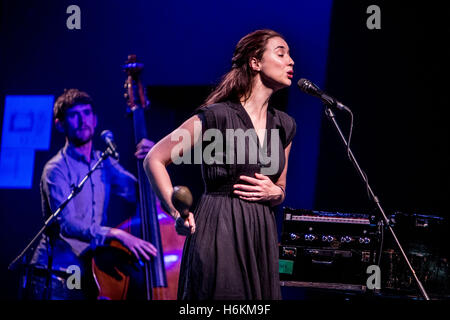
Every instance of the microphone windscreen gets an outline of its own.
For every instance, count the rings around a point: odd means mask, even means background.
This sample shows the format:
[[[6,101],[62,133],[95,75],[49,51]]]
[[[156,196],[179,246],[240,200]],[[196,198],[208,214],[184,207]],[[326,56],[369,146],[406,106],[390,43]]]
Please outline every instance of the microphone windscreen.
[[[305,82],[306,82],[309,80],[302,78],[297,82],[298,87],[303,90],[304,86],[305,86]]]
[[[302,79],[299,80],[297,84],[300,89],[304,92],[311,95],[316,96],[320,96],[322,92],[321,91],[316,85],[307,79],[302,78]]]
[[[307,93],[311,93],[309,91],[312,86],[312,84],[309,80],[302,78],[298,81],[297,86],[303,91]]]
[[[102,131],[101,135],[100,135],[103,140],[109,139],[110,140],[114,140],[113,133],[109,130],[106,130]]]

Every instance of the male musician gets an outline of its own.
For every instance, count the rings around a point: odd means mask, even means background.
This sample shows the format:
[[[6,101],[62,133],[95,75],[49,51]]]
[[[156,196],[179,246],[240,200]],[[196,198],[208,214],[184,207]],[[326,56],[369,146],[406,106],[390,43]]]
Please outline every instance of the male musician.
[[[83,279],[89,278],[84,276],[86,260],[87,253],[113,239],[118,240],[135,255],[136,259],[149,260],[151,255],[156,255],[156,248],[150,243],[136,237],[120,229],[103,226],[110,193],[118,195],[130,201],[136,201],[136,178],[112,158],[107,158],[85,183],[80,193],[76,195],[58,217],[57,230],[52,236],[43,235],[31,261],[31,275],[28,298],[33,299],[87,299],[85,287],[80,289],[68,284],[66,280],[72,274],[65,271],[70,267],[71,273],[78,267],[83,273]],[[40,186],[43,212],[46,219],[68,197],[73,186],[78,185],[99,158],[101,153],[93,149],[93,138],[98,119],[94,112],[92,100],[88,94],[77,89],[71,89],[65,91],[56,101],[54,107],[55,124],[58,131],[64,133],[67,144],[44,166]],[[144,138],[137,146],[135,156],[139,159],[143,159],[154,143]],[[81,287],[88,283],[83,281]],[[48,269],[52,270],[49,277]]]

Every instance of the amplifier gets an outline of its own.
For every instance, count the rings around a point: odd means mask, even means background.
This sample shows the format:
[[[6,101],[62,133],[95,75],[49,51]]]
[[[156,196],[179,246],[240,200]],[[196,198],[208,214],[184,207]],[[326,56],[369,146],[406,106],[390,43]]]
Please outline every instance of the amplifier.
[[[289,245],[304,246],[312,248],[350,250],[369,250],[375,246],[378,240],[378,230],[375,217],[363,214],[335,213],[300,209],[284,208],[284,217],[281,241],[282,245]]]
[[[421,281],[431,298],[450,298],[450,245],[447,239],[450,228],[450,224],[447,218],[434,215],[428,215],[417,213],[409,213],[395,212],[390,218],[391,223],[417,276]],[[401,254],[391,236],[385,232],[385,238],[380,264],[382,276],[382,287],[385,292],[393,293],[412,294],[417,294],[417,286],[414,279]]]
[[[317,211],[301,209],[294,209],[285,207],[280,247],[280,280],[292,282],[293,281],[313,283],[332,284],[365,285],[368,276],[366,270],[368,266],[375,263],[375,257],[379,244],[379,233],[375,217],[364,214],[355,214]]]

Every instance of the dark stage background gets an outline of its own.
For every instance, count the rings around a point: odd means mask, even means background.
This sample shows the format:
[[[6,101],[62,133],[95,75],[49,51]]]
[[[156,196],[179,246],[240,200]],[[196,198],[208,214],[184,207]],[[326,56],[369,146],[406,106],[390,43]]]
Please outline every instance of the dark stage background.
[[[387,211],[415,212],[449,216],[449,155],[449,128],[447,118],[449,102],[446,96],[448,82],[449,60],[449,42],[444,40],[450,35],[448,21],[450,14],[448,7],[438,5],[434,2],[418,4],[394,1],[382,2],[382,29],[374,31],[359,27],[364,19],[358,15],[366,6],[367,2],[361,1],[334,1],[331,26],[326,85],[327,91],[352,109],[355,123],[351,145],[356,156],[369,177],[369,181]],[[320,150],[315,207],[330,210],[338,209],[346,211],[366,211],[370,206],[365,188],[348,160],[332,124],[324,116],[321,134]],[[337,112],[342,127],[348,129],[349,116]]]
[[[448,166],[449,132],[447,122],[447,83],[449,48],[449,10],[441,2],[411,3],[407,1],[234,1],[174,1],[158,4],[151,1],[17,1],[7,0],[1,2],[0,41],[0,111],[3,122],[4,96],[18,94],[48,94],[57,96],[66,88],[76,87],[86,91],[94,98],[99,118],[98,133],[107,128],[114,132],[124,167],[135,173],[132,121],[126,118],[122,87],[125,77],[120,67],[129,53],[136,53],[146,65],[143,78],[153,105],[147,115],[150,137],[156,141],[181,124],[204,99],[212,87],[229,68],[234,47],[240,37],[258,28],[272,28],[283,34],[289,43],[295,63],[295,79],[308,78],[350,107],[355,115],[352,148],[382,204],[389,214],[396,211],[449,216],[449,176]],[[286,205],[296,208],[365,213],[375,211],[356,172],[346,158],[346,153],[333,128],[324,117],[321,102],[300,92],[295,85],[277,94],[274,105],[295,117],[299,128],[290,157]],[[50,150],[36,151],[32,189],[0,189],[0,224],[3,230],[0,234],[0,299],[17,299],[18,273],[7,271],[7,266],[39,229],[42,222],[40,210],[39,181],[42,168],[64,143],[63,138],[52,128]],[[197,200],[203,190],[199,168],[172,167],[173,183],[191,186]],[[368,30],[366,8],[373,3],[381,7],[381,30]],[[74,3],[81,7],[81,30],[68,30],[66,8]],[[118,219],[127,206],[113,198],[111,225]],[[338,120],[346,133],[349,125],[347,114],[337,113]],[[288,298],[302,298],[301,293],[289,291]],[[98,149],[103,146],[97,136]],[[278,218],[281,228],[281,207]]]

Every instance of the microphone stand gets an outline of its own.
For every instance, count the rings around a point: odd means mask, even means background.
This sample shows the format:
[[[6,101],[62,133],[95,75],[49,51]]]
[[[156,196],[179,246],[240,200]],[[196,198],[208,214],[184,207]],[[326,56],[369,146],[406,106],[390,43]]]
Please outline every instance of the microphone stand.
[[[430,299],[422,284],[418,278],[399,241],[382,207],[378,198],[374,193],[368,182],[367,176],[364,174],[357,161],[348,145],[348,144],[336,120],[333,112],[331,109],[329,104],[324,103],[325,109],[325,113],[329,120],[333,123],[341,138],[344,144],[348,151],[349,156],[351,161],[357,170],[360,176],[366,184],[368,192],[371,198],[377,206],[384,220],[386,226],[389,230],[393,237],[395,241],[415,280],[419,288],[421,293],[425,300],[430,300]],[[342,109],[349,111],[347,107],[343,106]]]
[[[23,258],[27,252],[31,249],[34,244],[41,236],[55,221],[57,217],[61,212],[75,196],[79,194],[83,187],[85,183],[102,162],[110,156],[115,156],[116,152],[109,147],[101,154],[101,155],[97,162],[94,165],[78,185],[74,186],[71,192],[68,196],[58,207],[50,216],[44,223],[43,227],[39,231],[20,254],[12,261],[8,267],[8,270],[14,270],[17,262]],[[51,274],[49,274],[46,283],[48,292],[50,283],[49,278],[51,278]],[[51,267],[52,256],[49,260],[49,267]],[[47,291],[47,296],[51,296],[50,295]],[[49,269],[49,273],[52,271]],[[52,248],[51,250],[51,251],[53,255]]]

